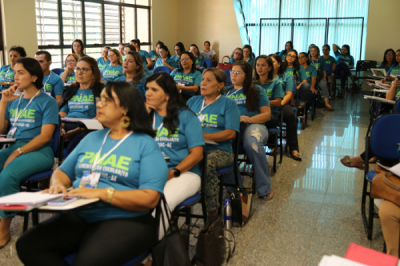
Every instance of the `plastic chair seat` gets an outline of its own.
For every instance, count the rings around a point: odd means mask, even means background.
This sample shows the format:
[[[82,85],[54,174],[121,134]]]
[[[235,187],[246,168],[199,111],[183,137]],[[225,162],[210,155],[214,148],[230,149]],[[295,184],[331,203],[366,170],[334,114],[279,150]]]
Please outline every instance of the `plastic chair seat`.
[[[369,171],[366,176],[366,178],[367,178],[369,182],[373,182],[372,181],[375,175],[376,171],[374,169],[373,171]]]
[[[122,266],[129,266],[137,263],[144,259],[146,256],[150,254],[150,250],[146,251],[129,261],[121,265]],[[65,261],[70,265],[72,265],[75,259],[76,255],[76,253],[74,253],[65,257],[64,258]]]
[[[179,210],[180,209],[183,207],[190,206],[196,203],[200,200],[201,195],[200,192],[197,192],[196,194],[186,199],[177,206],[176,206],[175,210]]]
[[[53,174],[53,170],[51,170],[53,169],[49,170],[33,175],[26,179],[22,182],[21,183],[27,182],[30,181],[35,181],[43,179],[47,177],[49,177]]]
[[[168,74],[172,73],[171,72],[171,69],[169,67],[165,66],[158,66],[160,67],[156,67],[154,68],[152,73],[164,72]]]
[[[219,169],[217,169],[217,173],[218,175],[222,175],[226,174],[231,171],[233,170],[233,165],[223,168]]]

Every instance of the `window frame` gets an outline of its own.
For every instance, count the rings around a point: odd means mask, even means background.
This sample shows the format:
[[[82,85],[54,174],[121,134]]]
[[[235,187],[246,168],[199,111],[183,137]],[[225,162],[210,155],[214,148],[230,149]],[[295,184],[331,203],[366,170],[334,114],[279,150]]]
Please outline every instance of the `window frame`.
[[[123,41],[123,31],[122,8],[125,7],[134,8],[135,12],[135,38],[137,39],[138,33],[138,29],[137,8],[147,9],[149,15],[148,18],[148,35],[149,37],[148,42],[141,42],[141,46],[147,46],[151,47],[151,11],[150,0],[148,0],[149,5],[147,6],[142,5],[132,4],[121,2],[115,2],[104,0],[72,0],[72,1],[81,3],[81,7],[82,31],[82,40],[86,49],[89,48],[100,48],[106,46],[117,46],[121,43],[125,44]],[[86,22],[85,7],[85,3],[95,3],[101,5],[102,13],[102,43],[96,44],[92,44],[88,45],[86,41]],[[119,19],[119,43],[106,43],[105,18],[105,12],[104,5],[117,5],[119,9],[120,18]],[[72,49],[72,43],[67,45],[64,44],[63,26],[62,4],[62,0],[57,0],[58,9],[59,31],[58,36],[59,34],[60,45],[38,45],[38,50],[57,49],[61,49],[61,58],[63,62],[65,56],[64,53],[64,49]]]

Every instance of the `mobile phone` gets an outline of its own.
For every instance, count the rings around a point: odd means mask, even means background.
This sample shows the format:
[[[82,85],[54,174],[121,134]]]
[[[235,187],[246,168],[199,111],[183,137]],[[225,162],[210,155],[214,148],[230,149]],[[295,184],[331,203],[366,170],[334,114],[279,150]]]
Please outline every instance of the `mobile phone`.
[[[63,206],[68,204],[78,199],[77,197],[63,197],[52,201],[50,201],[46,204],[49,206]]]

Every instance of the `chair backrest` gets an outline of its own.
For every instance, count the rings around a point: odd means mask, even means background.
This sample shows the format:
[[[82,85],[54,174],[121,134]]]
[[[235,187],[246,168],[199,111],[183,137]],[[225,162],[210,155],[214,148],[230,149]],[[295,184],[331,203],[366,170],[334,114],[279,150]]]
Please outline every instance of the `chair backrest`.
[[[169,67],[165,66],[160,66],[155,68],[154,67],[153,73],[161,72],[165,72],[165,73],[169,74],[171,73],[171,69]]]
[[[369,60],[358,60],[356,66],[356,70],[357,72],[362,71],[370,71],[371,68],[375,68],[377,64],[377,61]]]
[[[56,155],[58,148],[60,144],[61,128],[61,119],[59,116],[59,123],[56,127],[53,133],[52,140],[52,145],[51,145],[54,155]],[[58,156],[61,156],[62,152],[61,154]]]
[[[62,68],[55,68],[51,70],[52,72],[58,75],[62,74],[65,70]]]
[[[296,98],[297,90],[297,88],[296,83],[294,79],[292,79],[293,83],[293,92],[294,98]]]
[[[232,85],[230,71],[232,70],[230,69],[226,70],[224,70],[225,73],[227,77],[226,85],[229,86],[231,86]]]
[[[394,107],[394,113],[395,113],[399,114],[400,112],[400,97],[396,102],[396,103]]]
[[[388,114],[379,117],[375,121],[372,128],[371,135],[371,148],[374,155],[381,159],[396,160],[400,160],[400,155],[398,152],[398,148],[397,144],[400,143],[400,114]]]
[[[326,64],[326,73],[327,77],[333,74],[331,73],[333,72],[332,69],[332,65],[330,64]]]
[[[212,61],[208,58],[204,57],[204,61],[206,65],[206,68],[210,68],[212,64]]]

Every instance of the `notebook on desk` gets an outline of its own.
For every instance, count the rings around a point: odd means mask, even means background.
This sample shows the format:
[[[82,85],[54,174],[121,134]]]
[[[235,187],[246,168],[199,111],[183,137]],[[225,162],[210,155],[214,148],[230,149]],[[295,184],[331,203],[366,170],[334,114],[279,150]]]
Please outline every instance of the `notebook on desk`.
[[[396,101],[390,100],[383,98],[375,96],[372,96],[364,95],[364,99],[367,99],[372,100],[377,102],[386,103],[390,104],[395,105]]]
[[[95,119],[91,119],[73,118],[63,118],[62,121],[67,122],[78,122],[83,123],[88,130],[99,130],[104,129],[103,125],[97,120]]]
[[[20,206],[33,207],[37,207],[47,203],[49,201],[62,197],[62,194],[53,195],[51,194],[44,194],[36,192],[20,192],[6,196],[0,198],[0,209],[3,207],[8,208],[11,206]]]

